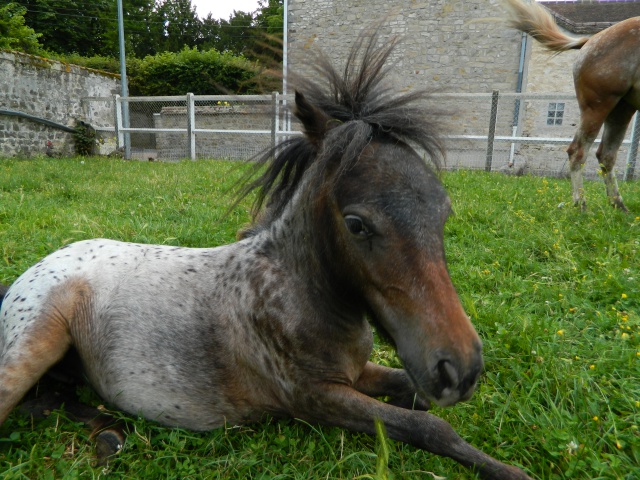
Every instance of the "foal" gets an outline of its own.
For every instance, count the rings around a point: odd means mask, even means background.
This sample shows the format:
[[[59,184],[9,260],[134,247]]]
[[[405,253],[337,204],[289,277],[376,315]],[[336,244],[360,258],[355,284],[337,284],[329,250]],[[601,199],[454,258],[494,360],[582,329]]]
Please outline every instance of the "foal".
[[[296,95],[295,112],[306,133],[279,147],[262,175],[246,188],[255,189],[266,208],[242,240],[224,247],[196,249],[95,239],[67,245],[26,271],[10,288],[0,309],[0,422],[49,368],[73,350],[79,355],[85,377],[103,399],[118,408],[170,426],[201,430],[260,421],[266,415],[288,417],[375,434],[375,418],[383,421],[390,437],[454,459],[492,479],[527,479],[526,473],[484,454],[461,439],[446,422],[424,411],[431,401],[446,407],[471,397],[482,368],[481,343],[461,305],[446,269],[442,232],[451,204],[438,178],[409,143],[434,158],[440,149],[428,111],[421,107],[422,92],[394,95],[382,82],[391,67],[385,65],[395,42],[379,50],[375,34],[369,41],[360,38],[341,76],[324,60],[315,64],[326,85],[304,82]],[[368,318],[392,339],[405,369],[393,369],[371,363],[372,335]],[[392,397],[388,404],[374,398]]]

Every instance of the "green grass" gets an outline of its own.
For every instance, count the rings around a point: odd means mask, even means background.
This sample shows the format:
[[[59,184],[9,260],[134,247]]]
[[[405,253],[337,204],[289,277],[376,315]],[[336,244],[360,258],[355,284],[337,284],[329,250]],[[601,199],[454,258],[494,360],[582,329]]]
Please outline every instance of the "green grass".
[[[486,367],[480,386],[470,402],[433,412],[449,421],[463,438],[498,459],[524,467],[536,479],[640,479],[640,183],[620,184],[631,216],[608,207],[601,182],[586,183],[589,210],[584,214],[571,207],[569,181],[462,171],[442,174],[456,211],[446,226],[446,247],[451,275],[464,305],[484,341]],[[458,480],[476,477],[452,461],[391,441],[388,450],[380,447],[380,440],[334,428],[322,428],[290,420],[202,433],[163,428],[141,419],[135,419],[135,433],[130,435],[121,454],[105,469],[94,467],[94,451],[86,429],[57,413],[36,422],[16,410],[0,429],[0,478],[256,478],[383,478],[387,452],[389,475],[396,479],[432,479],[436,475]],[[222,219],[233,198],[226,192],[242,172],[237,164],[201,161],[175,164],[126,162],[100,159],[63,159],[55,160],[0,160],[0,282],[9,283],[41,257],[72,241],[96,237],[191,246],[211,246],[233,241],[236,229],[248,220],[246,202]],[[397,366],[397,360],[389,348],[380,344],[374,355],[377,362]]]

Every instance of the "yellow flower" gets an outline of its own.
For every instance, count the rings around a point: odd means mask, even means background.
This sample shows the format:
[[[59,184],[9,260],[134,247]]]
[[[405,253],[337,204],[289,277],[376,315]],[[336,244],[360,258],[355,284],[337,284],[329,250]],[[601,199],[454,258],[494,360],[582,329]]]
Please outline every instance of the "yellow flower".
[[[622,292],[621,297],[622,299],[626,299],[627,298],[627,294],[623,293]]]
[[[624,340],[630,339],[629,338],[629,334],[625,332],[621,334],[621,338]]]
[[[596,369],[595,368],[595,365],[593,364],[591,364],[589,368],[592,370]]]
[[[557,333],[557,334],[561,336],[564,335],[564,330],[560,329],[562,330],[558,330]]]
[[[616,447],[619,449],[623,448],[622,447],[621,443],[618,441],[616,443]]]
[[[593,419],[593,421],[597,422],[599,420],[598,416],[594,416]]]

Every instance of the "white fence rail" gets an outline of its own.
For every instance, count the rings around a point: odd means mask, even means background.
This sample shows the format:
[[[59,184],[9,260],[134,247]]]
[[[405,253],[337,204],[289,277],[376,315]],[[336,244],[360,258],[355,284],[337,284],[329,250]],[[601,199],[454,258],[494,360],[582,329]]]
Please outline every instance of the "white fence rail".
[[[293,96],[274,93],[270,95],[232,96],[228,95],[198,96],[191,94],[179,96],[113,98],[115,115],[114,127],[96,128],[103,134],[114,134],[119,148],[123,149],[127,158],[173,160],[207,158],[247,159],[276,144],[283,138],[300,133],[300,126],[286,108],[293,102]],[[434,95],[431,101],[434,113],[442,123],[447,154],[446,169],[464,168],[521,172],[557,176],[568,174],[566,149],[577,127],[579,112],[574,95],[565,94],[523,94],[494,92],[486,94],[447,93]],[[619,152],[617,174],[622,179],[638,178],[636,167],[640,122],[637,114]],[[598,170],[594,147],[587,162],[586,174],[594,177]],[[130,126],[123,125],[123,111],[129,109]]]

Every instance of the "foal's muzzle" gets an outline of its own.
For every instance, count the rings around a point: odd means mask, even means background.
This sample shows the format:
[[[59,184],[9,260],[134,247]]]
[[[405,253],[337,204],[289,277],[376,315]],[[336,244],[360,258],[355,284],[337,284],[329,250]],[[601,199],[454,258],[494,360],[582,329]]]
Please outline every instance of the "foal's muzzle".
[[[474,391],[483,366],[481,343],[478,342],[474,347],[475,350],[470,358],[463,362],[459,359],[440,353],[441,358],[437,359],[433,368],[435,381],[434,380],[432,393],[434,402],[441,406],[445,406],[452,405],[460,401],[464,401],[470,398]]]
[[[432,353],[426,360],[421,362],[410,355],[401,355],[402,361],[420,396],[433,402],[442,407],[452,405],[458,402],[468,400],[472,395],[483,367],[481,342],[477,341],[473,343],[472,351],[464,355],[457,351],[449,352],[445,350],[439,349]]]

